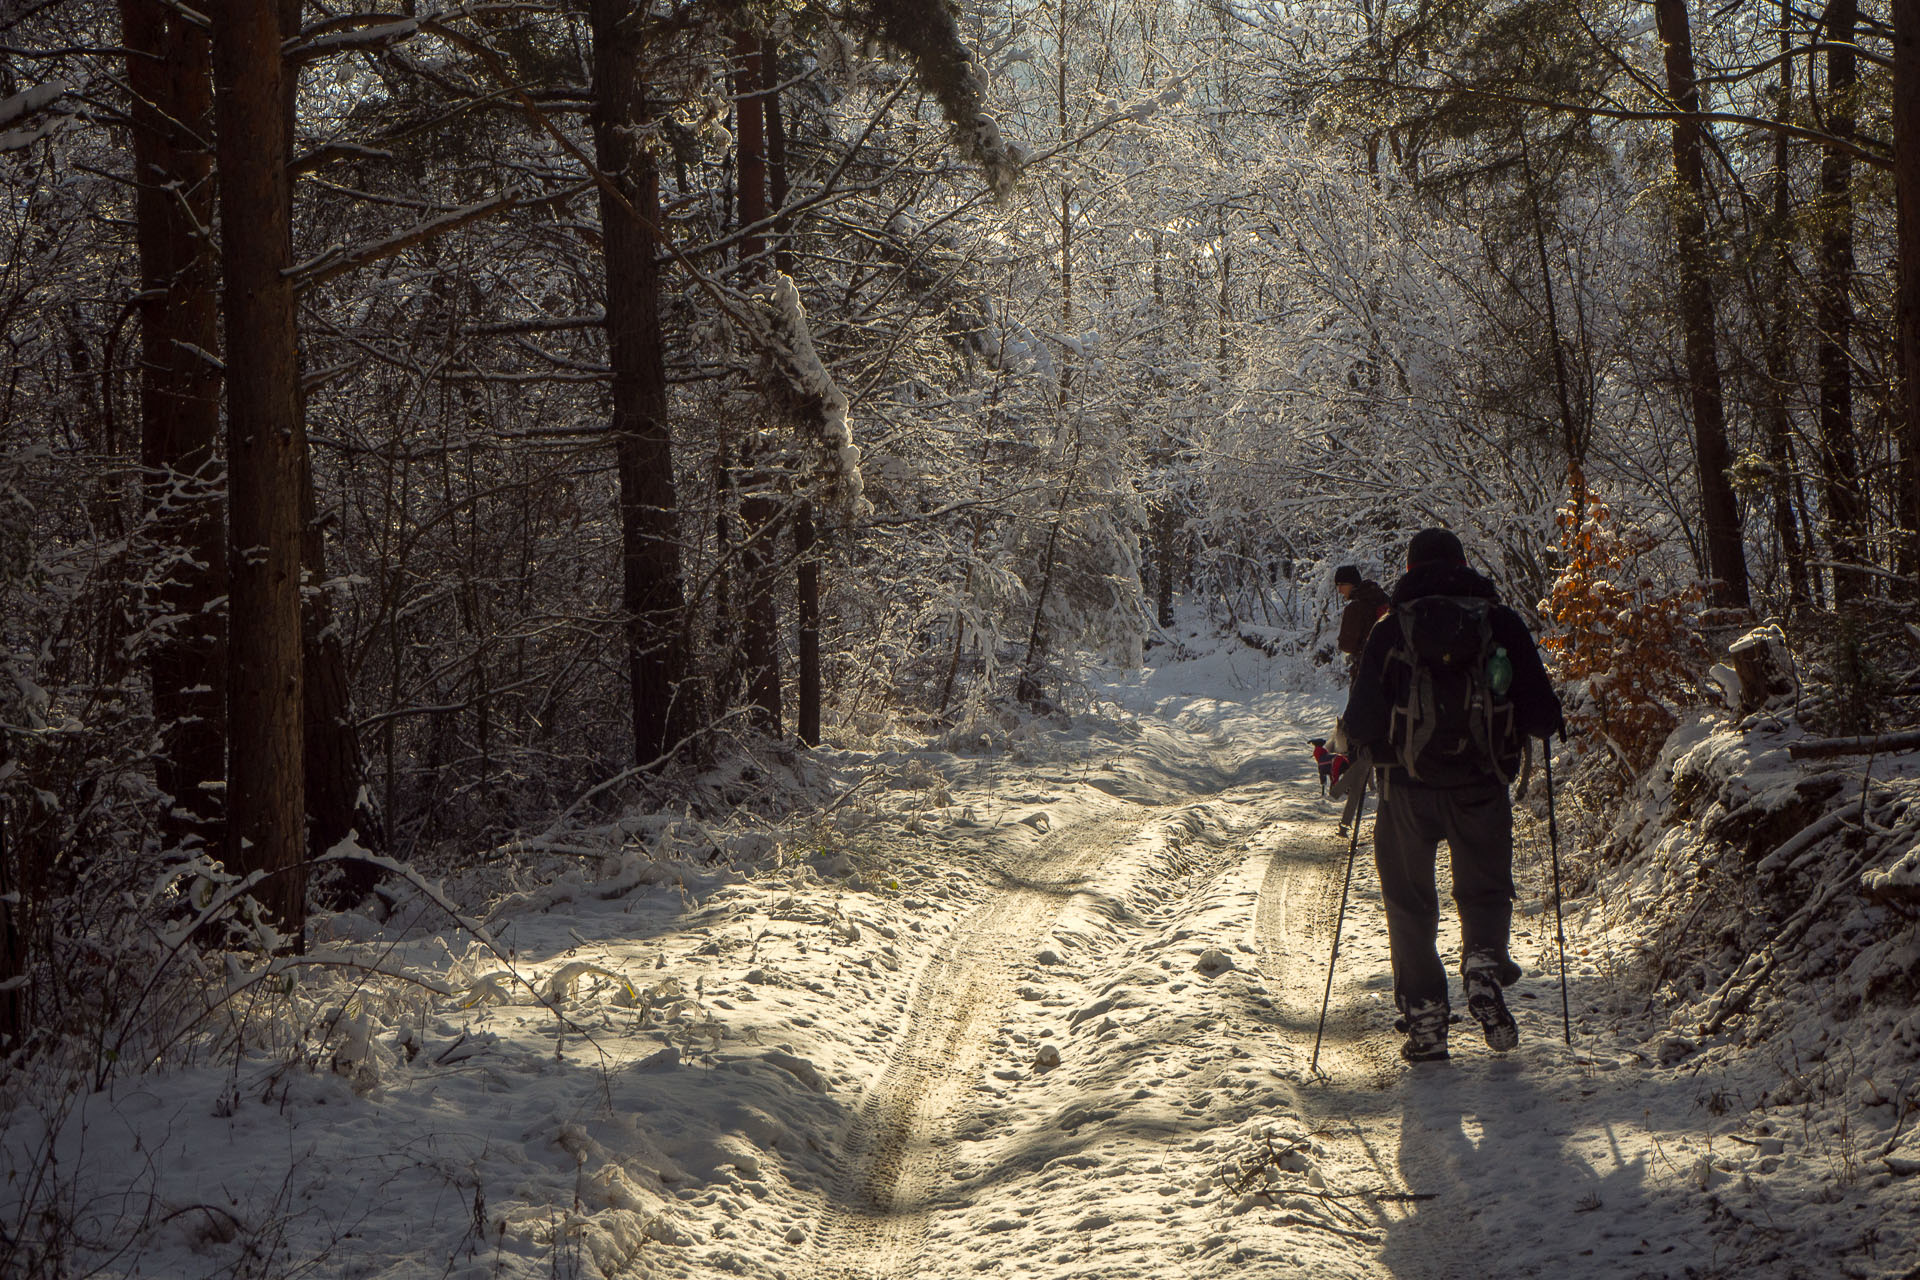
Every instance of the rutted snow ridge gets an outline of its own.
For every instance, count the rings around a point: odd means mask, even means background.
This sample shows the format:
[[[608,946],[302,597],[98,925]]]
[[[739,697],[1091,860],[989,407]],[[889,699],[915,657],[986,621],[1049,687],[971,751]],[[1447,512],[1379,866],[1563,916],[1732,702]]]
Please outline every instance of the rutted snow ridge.
[[[328,944],[431,976],[457,999],[385,983],[346,995],[329,1059],[290,1063],[281,1052],[152,1074],[8,1116],[7,1168],[40,1169],[39,1136],[55,1129],[85,1268],[107,1275],[595,1276],[918,1277],[1653,1277],[1795,1275],[1791,1255],[1748,1230],[1715,1232],[1725,1193],[1768,1176],[1761,1162],[1819,1158],[1810,1140],[1787,1134],[1763,1152],[1732,1144],[1724,1084],[1611,1040],[1595,1014],[1617,955],[1569,918],[1577,1049],[1562,1045],[1543,849],[1524,843],[1515,953],[1529,972],[1512,994],[1523,1045],[1498,1059],[1463,1025],[1453,1061],[1408,1071],[1394,1055],[1385,942],[1364,839],[1356,862],[1318,1077],[1308,1072],[1347,856],[1304,744],[1330,721],[1335,690],[1275,691],[1279,667],[1244,649],[1114,682],[1069,731],[1035,732],[1007,755],[815,753],[840,804],[804,830],[774,834],[753,874],[633,859],[528,889],[491,920],[504,955],[467,948],[434,912],[333,919]],[[1818,1274],[1899,1275],[1912,1265],[1841,1248],[1862,1234],[1840,1211],[1887,1214],[1903,1183],[1876,1201],[1833,1179],[1836,1223]]]

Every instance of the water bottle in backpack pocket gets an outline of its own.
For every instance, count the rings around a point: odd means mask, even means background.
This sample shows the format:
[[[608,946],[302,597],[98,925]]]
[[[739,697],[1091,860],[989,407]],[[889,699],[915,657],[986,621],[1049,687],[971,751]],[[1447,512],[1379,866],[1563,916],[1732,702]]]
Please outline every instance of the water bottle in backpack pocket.
[[[1476,597],[1424,596],[1394,606],[1402,641],[1388,656],[1388,688],[1400,689],[1394,664],[1404,667],[1404,692],[1391,710],[1389,734],[1397,764],[1414,780],[1432,786],[1458,786],[1490,778],[1509,782],[1518,766],[1521,745],[1509,692],[1513,674],[1510,656],[1494,640],[1492,630],[1493,601]]]

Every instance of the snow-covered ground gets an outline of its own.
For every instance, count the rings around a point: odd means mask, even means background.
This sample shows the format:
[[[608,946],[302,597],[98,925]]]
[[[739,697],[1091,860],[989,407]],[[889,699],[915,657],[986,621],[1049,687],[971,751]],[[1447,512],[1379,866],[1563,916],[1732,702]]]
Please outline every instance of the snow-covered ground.
[[[215,1010],[245,1051],[7,1099],[0,1214],[17,1260],[42,1240],[44,1275],[512,1277],[611,1276],[1459,1277],[1916,1276],[1916,1183],[1905,1126],[1913,1078],[1877,1081],[1878,1103],[1843,1078],[1779,1102],[1780,1054],[1741,1054],[1728,1039],[1676,1047],[1659,1018],[1622,1016],[1620,973],[1649,919],[1617,881],[1567,907],[1574,1046],[1564,1045],[1544,832],[1523,835],[1515,953],[1529,971],[1513,993],[1522,1047],[1495,1057],[1465,1023],[1450,1062],[1406,1069],[1394,1051],[1384,929],[1364,838],[1350,890],[1318,1073],[1309,1070],[1348,855],[1305,745],[1330,724],[1337,693],[1321,673],[1235,647],[1100,684],[1067,729],[1028,728],[1006,749],[967,755],[920,748],[817,752],[795,767],[829,804],[732,846],[733,860],[663,861],[645,849],[526,884],[492,908],[483,942],[421,894],[381,921],[354,914],[322,921],[315,947],[338,965],[305,973],[307,1004],[246,993]],[[312,1026],[275,1031],[290,1007],[311,1010]]]

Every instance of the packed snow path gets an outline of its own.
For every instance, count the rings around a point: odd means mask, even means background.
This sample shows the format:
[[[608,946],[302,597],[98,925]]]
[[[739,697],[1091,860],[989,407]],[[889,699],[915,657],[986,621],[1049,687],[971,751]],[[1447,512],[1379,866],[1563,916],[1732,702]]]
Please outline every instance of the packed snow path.
[[[1024,817],[1044,831],[920,970],[891,1058],[863,1099],[817,1245],[814,1274],[823,1277],[1224,1274],[1260,1260],[1306,1276],[1683,1275],[1698,1263],[1696,1210],[1658,1188],[1634,1080],[1609,1089],[1597,1059],[1564,1050],[1543,939],[1523,915],[1515,947],[1536,969],[1515,996],[1528,1043],[1502,1060],[1485,1051],[1471,1022],[1457,1029],[1455,1062],[1409,1070],[1397,1057],[1382,918],[1363,837],[1318,1077],[1307,1071],[1348,854],[1303,746],[1319,710],[1299,708],[1240,733],[1189,705],[1168,723],[1139,722],[1136,751],[1054,774],[1053,804]]]
[[[950,1137],[948,1125],[986,1065],[996,1024],[1015,997],[1014,974],[1039,944],[1065,896],[1081,887],[1135,824],[1122,818],[1080,823],[1044,842],[1016,868],[1004,871],[1005,887],[966,917],[921,972],[890,1064],[868,1094],[843,1152],[847,1163],[835,1188],[840,1195],[821,1239],[825,1275],[915,1274],[927,1220],[927,1199],[947,1175],[940,1157]]]
[[[102,1276],[645,1277],[817,1280],[1340,1278],[1909,1276],[1880,1239],[1840,1113],[1812,1113],[1803,1133],[1759,1128],[1740,1077],[1609,1039],[1619,957],[1585,903],[1568,915],[1576,1047],[1562,1045],[1544,848],[1523,838],[1515,954],[1529,972],[1511,994],[1522,1046],[1499,1058],[1463,1023],[1451,1062],[1406,1069],[1396,1057],[1385,941],[1367,845],[1358,854],[1318,1076],[1307,1071],[1347,855],[1306,746],[1331,720],[1335,690],[1268,691],[1272,668],[1242,651],[1109,685],[1067,730],[1041,727],[977,754],[918,747],[811,753],[791,765],[828,804],[779,828],[683,826],[660,846],[579,865],[497,901],[483,946],[424,894],[382,916],[323,917],[314,942],[417,980],[384,982],[358,967],[306,1003],[326,1040],[292,1039],[67,1092],[7,1114],[7,1167],[57,1178],[76,1266]],[[1838,1268],[1802,1270],[1795,1252],[1811,1239]]]

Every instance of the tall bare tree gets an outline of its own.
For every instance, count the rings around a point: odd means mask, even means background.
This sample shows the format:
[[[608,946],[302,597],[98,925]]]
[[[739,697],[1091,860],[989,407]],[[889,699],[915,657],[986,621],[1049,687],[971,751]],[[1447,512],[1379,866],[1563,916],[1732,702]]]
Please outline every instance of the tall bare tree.
[[[1920,571],[1920,0],[1892,0],[1893,40],[1893,130],[1897,220],[1898,333],[1901,392],[1899,405],[1903,468],[1903,514],[1907,529],[1907,572]]]
[[[168,626],[147,657],[157,731],[156,783],[170,799],[161,827],[172,841],[221,848],[220,799],[226,778],[226,620],[219,603],[227,594],[227,561],[220,467],[218,258],[211,234],[214,220],[212,64],[209,38],[201,23],[159,0],[122,0],[120,8],[129,89],[140,276],[142,465],[153,536],[163,554],[156,605]]]
[[[1854,95],[1857,81],[1856,34],[1858,15],[1856,0],[1830,0],[1822,20],[1826,47],[1825,124],[1837,141],[1825,147],[1821,160],[1816,319],[1819,334],[1816,361],[1819,390],[1819,429],[1821,476],[1826,504],[1829,551],[1834,562],[1833,595],[1836,605],[1858,600],[1865,595],[1872,577],[1859,567],[1864,554],[1866,505],[1859,475],[1853,423],[1853,372],[1850,340],[1853,321],[1852,289],[1854,269],[1852,136],[1855,128]]]
[[[644,9],[625,0],[590,0],[589,21],[593,39],[593,127],[597,165],[609,181],[600,194],[605,265],[606,321],[612,377],[612,434],[618,478],[622,557],[622,604],[626,621],[636,760],[643,765],[662,759],[682,736],[690,720],[681,686],[686,669],[685,592],[681,574],[677,500],[660,321],[659,174],[654,156],[635,135],[653,115],[642,64]]]
[[[237,871],[267,873],[257,896],[296,939],[305,929],[305,799],[302,725],[301,522],[305,445],[297,401],[298,365],[291,241],[290,124],[278,7],[251,0],[223,0],[211,7],[227,369],[230,606],[229,703],[230,750],[228,864]]]
[[[1773,171],[1770,177],[1772,254],[1765,280],[1772,297],[1763,307],[1765,330],[1763,358],[1766,383],[1763,410],[1774,525],[1787,575],[1790,606],[1797,608],[1810,603],[1809,571],[1795,499],[1791,416],[1788,404],[1791,364],[1789,351],[1790,285],[1793,275],[1789,181],[1789,131],[1780,126],[1773,137]],[[1791,0],[1780,0],[1778,79],[1776,83],[1775,124],[1785,125],[1792,106],[1794,57]]]
[[[1667,91],[1676,110],[1671,127],[1671,144],[1677,188],[1673,209],[1678,266],[1678,299],[1709,568],[1713,578],[1712,599],[1723,606],[1747,607],[1749,586],[1738,506],[1728,474],[1732,459],[1726,429],[1706,222],[1707,198],[1701,107],[1686,0],[1655,0],[1656,27],[1664,44]]]
[[[745,465],[740,487],[741,637],[748,696],[756,728],[777,736],[782,730],[782,689],[775,565],[775,546],[780,506],[759,434],[749,426],[738,452]],[[766,86],[762,74],[762,44],[753,34],[742,29],[734,38],[737,206],[739,223],[743,229],[759,228],[768,220]],[[765,280],[765,237],[751,229],[741,239],[738,252],[743,284]]]
[[[819,745],[823,689],[820,644],[821,567],[813,503],[804,492],[794,502],[792,519],[796,576],[796,734],[807,747]],[[783,213],[789,190],[785,118],[780,91],[779,40],[768,36],[761,44],[761,72],[766,135],[768,199],[774,218],[774,266],[779,273],[791,277],[795,269],[790,245],[791,219]]]

